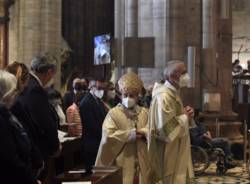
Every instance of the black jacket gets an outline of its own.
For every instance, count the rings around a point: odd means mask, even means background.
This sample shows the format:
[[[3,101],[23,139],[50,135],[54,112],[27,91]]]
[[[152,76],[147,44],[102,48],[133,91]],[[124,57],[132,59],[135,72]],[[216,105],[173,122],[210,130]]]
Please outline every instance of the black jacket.
[[[13,105],[11,108],[11,112],[17,117],[19,121],[22,125],[27,133],[31,141],[31,159],[33,171],[35,174],[43,165],[43,161],[44,163],[43,157],[40,150],[36,143],[39,142],[39,135],[41,134],[39,128],[39,127],[36,123],[32,121],[31,117],[24,109],[18,100],[13,104]],[[19,95],[22,96],[22,94]]]
[[[51,109],[51,105],[49,104],[47,92],[44,89],[32,75],[31,74],[30,79],[27,87],[23,92],[23,94],[19,96],[17,100],[21,104],[24,109],[30,116],[36,127],[38,131],[39,132],[35,132],[36,135],[37,134],[38,138],[35,143],[39,148],[43,156],[44,160],[45,160],[51,155],[58,150],[59,146],[59,143],[57,129],[58,128],[54,118],[54,115]],[[29,133],[34,135],[34,131]],[[32,131],[33,128],[29,128],[31,129],[29,130]]]
[[[207,131],[207,130],[202,123],[198,122],[196,122],[196,124],[197,126],[193,128],[188,129],[190,130],[190,134],[191,144],[197,146],[199,146],[203,144],[204,140],[204,136],[203,136]]]
[[[11,184],[18,183],[32,184],[36,183],[36,181],[32,174],[31,153],[31,145],[30,140],[26,132],[19,121],[17,120],[15,116],[8,111],[3,104],[0,104],[0,148],[1,146],[0,153],[0,173],[1,183]]]
[[[80,104],[80,114],[83,124],[83,131],[82,136],[85,155],[85,156],[90,162],[91,165],[93,165],[96,157],[100,142],[102,135],[102,125],[105,117],[107,113],[103,104],[100,99],[98,99],[94,98],[92,94],[88,93],[82,100]]]

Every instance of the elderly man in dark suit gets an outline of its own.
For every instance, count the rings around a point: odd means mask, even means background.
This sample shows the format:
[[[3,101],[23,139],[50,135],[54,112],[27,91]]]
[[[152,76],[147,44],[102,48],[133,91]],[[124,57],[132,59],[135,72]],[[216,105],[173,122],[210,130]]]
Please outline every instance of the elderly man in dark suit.
[[[57,129],[57,125],[54,118],[54,112],[50,109],[52,108],[48,101],[48,97],[47,93],[44,88],[48,86],[53,82],[53,78],[56,72],[56,66],[57,62],[56,58],[51,55],[47,53],[46,54],[37,56],[32,60],[31,66],[30,79],[28,85],[24,91],[22,95],[20,95],[18,99],[20,103],[23,107],[29,114],[36,125],[38,130],[36,133],[38,133],[39,139],[35,141],[35,145],[36,144],[40,150],[45,162],[50,156],[53,156],[59,149],[59,143]],[[42,180],[46,175],[45,171],[41,177]]]
[[[91,173],[91,167],[94,165],[97,154],[97,153],[102,135],[102,124],[107,113],[107,108],[106,110],[102,99],[104,94],[105,84],[103,81],[97,81],[91,81],[90,84],[90,91],[82,100],[80,104],[80,114],[83,124],[82,140],[84,152],[83,151],[84,157],[85,166],[87,173]]]

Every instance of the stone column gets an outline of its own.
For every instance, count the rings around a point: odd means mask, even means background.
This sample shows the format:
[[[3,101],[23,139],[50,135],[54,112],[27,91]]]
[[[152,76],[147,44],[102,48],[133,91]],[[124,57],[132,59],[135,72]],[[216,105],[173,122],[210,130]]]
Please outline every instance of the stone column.
[[[155,67],[157,68],[161,68],[165,66],[166,58],[166,52],[167,34],[166,27],[168,23],[168,21],[166,18],[167,12],[167,8],[169,3],[168,0],[153,0],[153,35],[155,38]]]
[[[56,86],[59,87],[60,83],[60,60],[61,34],[61,0],[45,0],[41,1],[27,0],[16,0],[14,5],[11,7],[10,16],[10,31],[9,38],[10,42],[9,51],[9,62],[17,61],[25,63],[28,66],[30,66],[31,61],[34,56],[40,53],[49,52],[57,57],[59,62],[57,66],[58,66],[56,79]]]
[[[138,37],[138,0],[124,0],[125,2],[125,37],[134,37],[134,38]],[[132,71],[136,73],[138,72],[138,68],[136,67],[128,67],[126,72],[128,72]]]
[[[4,68],[7,64],[7,55],[8,37],[7,39],[8,31],[8,27],[9,13],[8,9],[9,3],[6,1],[2,1],[4,0],[0,1],[0,68]]]
[[[20,61],[20,59],[18,59],[19,38],[19,24],[20,2],[19,0],[16,0],[14,5],[11,6],[9,10],[10,12],[9,30],[9,39],[8,58],[8,62],[10,63],[14,61]]]
[[[225,0],[224,1],[220,1],[221,13],[220,15],[218,24],[219,26],[218,31],[219,29],[218,38],[218,57],[217,61],[218,65],[218,70],[219,76],[218,74],[219,82],[218,87],[220,91],[221,95],[221,108],[222,114],[226,116],[229,115],[233,115],[232,110],[232,5],[231,0],[229,0],[225,4]],[[226,14],[224,13],[223,15],[223,12],[227,12]]]
[[[151,0],[138,0],[138,37],[152,37],[153,35],[153,1]]]
[[[60,59],[62,46],[61,43],[62,43],[61,18],[61,11],[62,9],[61,4],[62,4],[61,0],[43,0],[43,5],[41,11],[41,15],[43,15],[41,18],[41,24],[42,30],[41,35],[42,39],[41,46],[41,51],[48,52],[50,52],[56,56],[58,60],[56,80],[56,86],[60,86],[61,72],[61,63]]]
[[[24,0],[20,0],[20,14],[19,21],[20,19],[19,28],[19,45],[18,49],[19,55],[18,60],[24,63],[28,66],[30,66],[30,63],[33,57],[38,54],[43,50],[41,50],[42,34],[43,34],[41,24],[41,17],[42,1]]]
[[[188,47],[192,47],[195,48],[195,79],[194,84],[195,84],[194,88],[190,88],[182,89],[183,101],[185,105],[189,105],[195,108],[200,108],[201,106],[201,91],[200,84],[201,79],[200,72],[201,50],[201,41],[202,37],[201,32],[202,31],[201,24],[202,19],[201,8],[201,0],[185,0],[185,6],[184,6],[186,18],[185,17],[183,21],[186,23],[183,23],[182,29],[185,29],[185,37],[184,50],[184,60],[186,60],[188,56]]]
[[[203,60],[201,65],[202,69],[201,75],[202,81],[202,88],[209,91],[214,90],[216,90],[218,85],[218,69],[216,61],[217,49],[216,35],[218,34],[217,22],[218,14],[218,1],[216,0],[203,0],[202,3],[202,56],[203,54],[202,60]]]
[[[122,74],[122,66],[124,62],[124,45],[125,27],[125,1],[123,0],[116,0],[114,1],[115,5],[115,41],[116,57],[114,70],[113,71],[112,79],[111,79],[114,83],[117,82]]]
[[[180,60],[184,61],[186,60],[185,56],[186,46],[186,36],[184,27],[186,27],[186,20],[187,18],[185,12],[186,7],[185,0],[168,0],[167,13],[168,11],[167,18],[167,23],[166,28],[168,36],[166,51],[167,55],[166,57],[167,61],[172,60]]]
[[[153,13],[154,12],[153,5],[154,2],[151,0],[139,0],[138,5],[138,37],[153,37],[154,32],[154,28]],[[148,68],[139,68],[138,73],[143,80],[145,86],[147,87],[147,85],[152,84],[157,80],[157,75],[159,72],[155,71],[158,69]]]
[[[203,42],[202,46],[203,52],[202,72],[201,73],[202,82],[201,82],[203,90],[207,90],[211,92],[216,92],[220,93],[221,97],[221,115],[225,117],[230,116],[234,116],[234,113],[232,111],[232,63],[231,65],[232,59],[232,14],[231,1],[226,2],[221,0],[220,1],[214,0],[203,0]],[[222,8],[227,8],[228,15],[227,16]]]

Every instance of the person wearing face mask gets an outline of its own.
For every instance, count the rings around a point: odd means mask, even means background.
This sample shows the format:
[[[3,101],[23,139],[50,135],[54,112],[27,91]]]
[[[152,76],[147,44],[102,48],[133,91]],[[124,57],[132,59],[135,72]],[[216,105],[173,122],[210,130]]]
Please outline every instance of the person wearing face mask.
[[[102,100],[104,93],[105,86],[105,82],[100,80],[91,80],[89,86],[90,92],[81,100],[79,108],[80,112],[80,116],[83,124],[84,130],[82,133],[83,154],[84,160],[85,168],[87,172],[86,174],[90,174],[95,161],[102,134],[102,124],[105,117],[107,113],[107,111]]]
[[[1,183],[5,183],[12,184],[17,183],[36,184],[40,183],[33,174],[31,157],[32,153],[32,147],[31,142],[27,133],[17,117],[12,113],[10,109],[14,102],[17,94],[17,80],[15,76],[5,71],[0,70],[0,148],[0,171]]]
[[[154,173],[156,177],[156,181],[160,181],[164,184],[185,184],[188,182],[192,182],[194,176],[191,158],[189,128],[193,122],[194,110],[189,106],[183,107],[182,101],[179,95],[179,92],[182,87],[187,87],[189,83],[189,78],[187,74],[185,64],[181,61],[169,61],[164,71],[165,83],[161,84],[156,83],[152,92],[152,100],[149,112],[149,153]]]
[[[73,81],[72,89],[73,88],[70,92],[69,90],[67,93],[66,92],[63,98],[63,109],[66,114],[66,112],[67,108],[73,104],[74,102],[75,95],[78,93],[83,93],[83,95],[87,94],[88,90],[88,80],[85,78],[79,79],[81,78],[76,77]]]
[[[148,130],[147,126],[148,116],[148,112],[146,108],[141,107],[137,105],[139,98],[139,94],[143,86],[141,79],[136,74],[131,72],[126,74],[122,76],[118,82],[120,90],[122,94],[122,102],[115,107],[110,110],[105,119],[103,125],[102,132],[103,130],[102,138],[97,157],[95,166],[109,166],[114,165],[118,166],[122,168],[123,184],[132,184],[136,181],[143,184],[151,184],[151,174],[150,165],[148,161],[146,137]]]
[[[115,88],[113,83],[112,82],[108,82],[107,85],[104,95],[103,101],[104,101],[107,108],[108,109],[110,109],[117,105],[120,101],[120,100],[117,96]]]
[[[23,92],[23,94],[18,97],[18,100],[22,106],[27,112],[30,116],[33,121],[33,125],[37,131],[33,133],[39,138],[33,141],[38,147],[42,155],[42,157],[45,162],[45,168],[46,166],[46,162],[50,156],[55,156],[60,149],[60,147],[57,130],[58,127],[55,121],[54,117],[54,113],[51,108],[49,101],[48,95],[45,89],[48,84],[52,81],[56,73],[57,60],[52,54],[47,53],[36,56],[31,62],[31,67],[30,78],[27,86]],[[46,167],[39,177],[42,180],[44,180],[47,174]],[[30,130],[34,130],[31,127]]]

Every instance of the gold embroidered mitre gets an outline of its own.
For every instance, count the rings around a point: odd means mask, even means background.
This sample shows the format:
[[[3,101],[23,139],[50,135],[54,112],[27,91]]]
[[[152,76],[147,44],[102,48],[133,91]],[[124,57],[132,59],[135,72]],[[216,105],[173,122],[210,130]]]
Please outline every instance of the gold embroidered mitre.
[[[141,79],[140,79],[138,75],[132,72],[130,72],[126,74],[121,77],[118,82],[119,88],[122,93],[128,93],[126,92],[132,93],[130,92],[140,93],[142,89],[143,85],[143,83]]]

